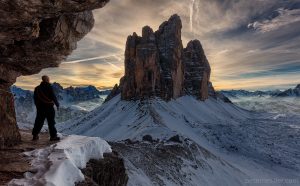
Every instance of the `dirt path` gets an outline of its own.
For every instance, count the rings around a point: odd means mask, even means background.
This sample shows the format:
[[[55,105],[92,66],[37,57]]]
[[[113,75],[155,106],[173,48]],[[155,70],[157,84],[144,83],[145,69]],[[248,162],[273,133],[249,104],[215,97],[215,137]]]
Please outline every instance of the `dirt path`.
[[[19,145],[12,147],[0,150],[0,186],[5,185],[11,180],[15,178],[22,178],[24,173],[30,171],[31,166],[30,165],[30,159],[27,158],[23,153],[23,152],[30,151],[48,146],[55,143],[56,142],[50,142],[49,139],[47,132],[40,135],[40,139],[37,141],[32,141],[31,131],[29,131],[21,130],[22,141]]]

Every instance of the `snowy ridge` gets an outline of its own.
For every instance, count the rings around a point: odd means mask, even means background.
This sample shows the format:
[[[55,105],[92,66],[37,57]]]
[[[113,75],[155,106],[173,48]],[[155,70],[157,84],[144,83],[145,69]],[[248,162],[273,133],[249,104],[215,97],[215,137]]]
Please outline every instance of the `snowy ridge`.
[[[275,117],[279,114],[251,112],[240,108],[230,103],[226,103],[221,100],[210,98],[203,102],[198,100],[191,96],[186,96],[166,102],[158,98],[138,101],[122,101],[119,95],[108,102],[79,119],[69,121],[58,126],[61,132],[72,134],[76,134],[101,137],[107,140],[117,142],[113,146],[124,160],[129,174],[129,185],[174,185],[180,185],[184,183],[188,185],[199,185],[199,181],[203,185],[260,185],[256,183],[252,183],[253,179],[295,179],[295,183],[299,183],[300,180],[296,180],[300,170],[300,144],[296,141],[300,141],[300,117],[296,116],[288,118]],[[170,144],[169,139],[179,134],[180,143]],[[150,134],[154,142],[144,142],[143,137]],[[278,182],[262,185],[283,185]],[[168,158],[164,158],[166,153]]]
[[[10,182],[9,185],[18,186],[22,186],[43,185],[50,186],[55,185],[60,186],[75,185],[76,182],[84,181],[84,176],[80,170],[80,169],[85,168],[87,162],[91,159],[98,159],[103,158],[103,154],[106,153],[112,152],[111,148],[107,142],[97,137],[91,137],[71,135],[66,137],[60,142],[44,149],[39,149],[31,152],[27,152],[24,154],[32,159],[31,163],[33,168],[32,172],[37,172],[34,174],[29,172],[25,173],[25,178],[21,179],[15,179]]]
[[[121,101],[120,96],[119,95],[83,117],[77,120],[71,120],[58,126],[62,132],[73,134],[78,134],[90,136],[100,136],[108,140],[117,141],[128,139],[134,139],[141,140],[144,135],[149,134],[153,135],[153,137],[161,139],[167,139],[171,137],[184,129],[185,127],[194,128],[200,123],[221,123],[219,122],[237,123],[250,117],[250,112],[239,108],[232,104],[226,103],[222,101],[211,98],[204,102],[200,102],[189,95],[167,102],[157,98],[151,100],[137,101],[132,102],[128,101]],[[175,129],[175,126],[182,127]]]

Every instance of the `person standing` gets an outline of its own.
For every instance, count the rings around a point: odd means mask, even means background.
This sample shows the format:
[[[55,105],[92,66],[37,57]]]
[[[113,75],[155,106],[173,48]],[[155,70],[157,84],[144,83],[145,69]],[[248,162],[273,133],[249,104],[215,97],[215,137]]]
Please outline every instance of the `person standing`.
[[[59,141],[60,139],[57,135],[57,131],[55,127],[55,114],[54,105],[56,105],[58,111],[59,107],[59,102],[58,102],[54,92],[51,84],[50,83],[50,79],[47,75],[43,75],[45,76],[42,76],[42,81],[40,85],[35,88],[34,93],[34,102],[36,106],[37,112],[33,130],[32,129],[33,141],[35,141],[39,139],[39,134],[44,124],[45,119],[47,119],[50,137],[50,141]]]

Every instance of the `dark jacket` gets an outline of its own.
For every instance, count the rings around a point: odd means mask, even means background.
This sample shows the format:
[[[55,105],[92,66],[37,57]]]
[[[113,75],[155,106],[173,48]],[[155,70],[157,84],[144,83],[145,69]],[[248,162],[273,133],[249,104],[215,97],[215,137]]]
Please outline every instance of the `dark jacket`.
[[[40,108],[41,107],[53,107],[54,105],[55,104],[58,108],[59,106],[59,102],[58,102],[53,90],[53,89],[50,83],[45,82],[41,82],[41,84],[35,88],[34,93],[34,102],[36,106],[36,107]]]

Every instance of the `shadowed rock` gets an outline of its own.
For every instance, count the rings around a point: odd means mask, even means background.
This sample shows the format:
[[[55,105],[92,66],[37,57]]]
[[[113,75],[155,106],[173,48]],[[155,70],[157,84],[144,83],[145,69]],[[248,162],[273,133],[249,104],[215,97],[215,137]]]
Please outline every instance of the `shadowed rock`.
[[[112,92],[108,97],[107,101],[115,96],[120,92],[122,100],[130,100],[145,99],[156,96],[166,100],[179,97],[187,94],[195,96],[201,100],[207,99],[210,91],[212,95],[214,91],[213,87],[209,87],[209,82],[211,69],[199,40],[195,40],[188,43],[187,48],[184,49],[182,45],[181,34],[182,25],[180,17],[177,15],[172,15],[169,20],[161,24],[158,30],[155,33],[148,25],[143,28],[141,37],[135,33],[127,38],[125,54],[125,74],[120,83],[120,87],[116,86]]]
[[[184,50],[183,64],[184,64],[185,75],[184,86],[186,93],[193,95],[194,95],[201,100],[204,100],[208,98],[209,82],[208,84],[209,81],[211,70],[209,63],[206,57],[200,41],[196,40],[193,40],[188,43],[186,48]]]
[[[82,171],[85,176],[85,181],[76,184],[76,186],[123,186],[127,185],[128,179],[128,175],[127,175],[123,159],[119,157],[117,153],[113,152],[114,153],[105,153],[103,159],[96,160],[94,159],[90,160],[87,164],[86,168],[82,170]]]

